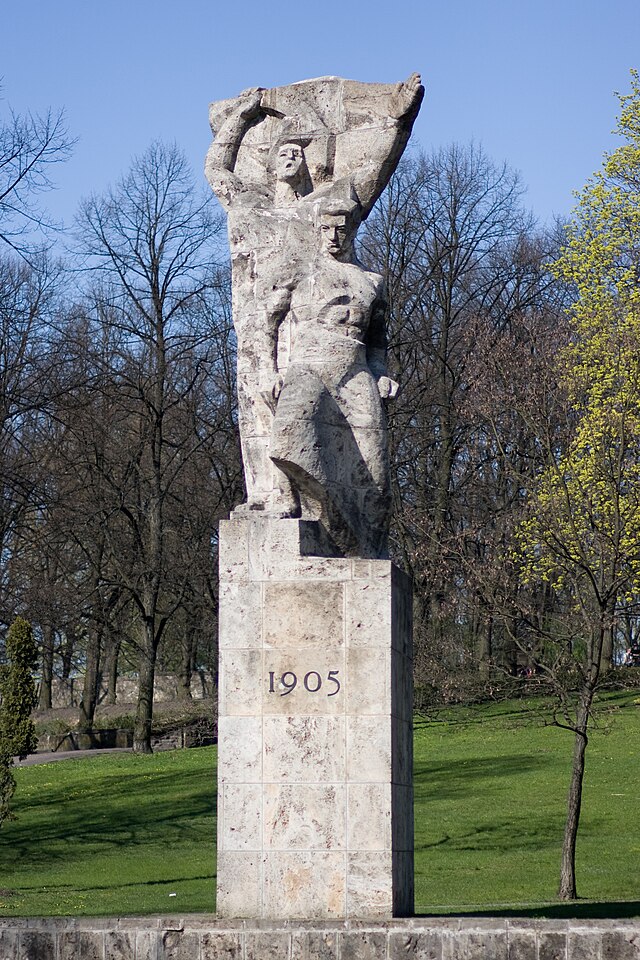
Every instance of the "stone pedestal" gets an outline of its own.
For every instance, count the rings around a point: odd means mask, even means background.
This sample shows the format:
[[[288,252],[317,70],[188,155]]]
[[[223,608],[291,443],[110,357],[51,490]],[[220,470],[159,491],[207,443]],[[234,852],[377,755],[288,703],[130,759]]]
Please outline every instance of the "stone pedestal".
[[[217,909],[218,916],[273,919],[389,918],[413,912],[413,877],[411,580],[389,561],[344,559],[308,555],[318,549],[315,524],[299,521],[255,517],[220,523],[220,628]]]

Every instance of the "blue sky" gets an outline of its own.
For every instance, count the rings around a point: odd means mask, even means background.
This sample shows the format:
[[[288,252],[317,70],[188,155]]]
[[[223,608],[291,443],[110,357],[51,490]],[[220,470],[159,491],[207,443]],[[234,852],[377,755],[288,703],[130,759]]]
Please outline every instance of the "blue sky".
[[[640,67],[640,0],[425,0],[324,0],[315,3],[247,0],[107,0],[101,4],[78,0],[34,0],[11,3],[5,0],[0,39],[0,74],[3,78],[1,111],[9,104],[18,111],[65,108],[71,134],[79,139],[72,159],[55,174],[59,189],[46,200],[52,214],[70,222],[81,196],[104,190],[155,137],[178,142],[200,176],[209,138],[207,102],[235,95],[247,86],[273,86],[322,75],[337,75],[364,81],[392,82],[420,70],[428,92],[414,130],[414,142],[425,150],[476,140],[491,158],[518,169],[528,190],[525,201],[541,221],[570,213],[573,193],[601,163],[602,153],[616,145],[611,133],[619,104],[613,92],[628,90],[630,67]]]

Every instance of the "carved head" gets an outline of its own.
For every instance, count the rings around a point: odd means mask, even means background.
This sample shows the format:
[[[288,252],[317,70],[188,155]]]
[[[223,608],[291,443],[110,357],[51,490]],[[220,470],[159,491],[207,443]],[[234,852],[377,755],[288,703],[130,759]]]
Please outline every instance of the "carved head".
[[[281,136],[271,149],[268,163],[268,167],[275,175],[277,181],[286,183],[294,189],[305,194],[311,190],[311,183],[304,151],[311,138],[298,135],[293,131],[286,131],[284,136]]]
[[[284,143],[278,147],[275,156],[274,165],[276,177],[279,181],[292,182],[299,180],[302,167],[306,165],[303,149],[299,144],[293,143]]]
[[[322,251],[329,254],[337,259],[351,259],[352,247],[361,219],[361,209],[357,201],[350,199],[332,199],[325,200],[318,204],[316,218],[319,234],[319,243]]]

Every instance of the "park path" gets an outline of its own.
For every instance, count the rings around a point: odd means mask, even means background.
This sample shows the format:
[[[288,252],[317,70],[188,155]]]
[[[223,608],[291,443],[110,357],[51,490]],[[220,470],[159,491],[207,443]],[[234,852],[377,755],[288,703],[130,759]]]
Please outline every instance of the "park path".
[[[94,749],[76,750],[61,752],[41,752],[28,755],[23,761],[15,760],[15,766],[20,767],[28,766],[70,759],[79,759],[90,756],[95,757],[103,754],[124,753],[128,753],[132,752],[132,748],[103,748],[99,749]]]

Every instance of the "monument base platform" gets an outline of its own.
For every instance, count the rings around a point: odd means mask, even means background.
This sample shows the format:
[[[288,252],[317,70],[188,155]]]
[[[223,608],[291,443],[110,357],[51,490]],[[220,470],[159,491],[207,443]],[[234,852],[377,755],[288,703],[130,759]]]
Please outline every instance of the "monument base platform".
[[[389,561],[319,556],[314,523],[255,517],[220,522],[218,830],[217,908],[219,917],[275,919],[388,918],[413,914],[413,877],[411,581]]]
[[[416,918],[378,922],[350,920],[328,922],[221,920],[206,916],[115,918],[41,918],[0,920],[0,955],[7,960],[204,960],[586,960],[637,960],[640,956],[640,920],[550,920],[447,918]]]

